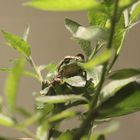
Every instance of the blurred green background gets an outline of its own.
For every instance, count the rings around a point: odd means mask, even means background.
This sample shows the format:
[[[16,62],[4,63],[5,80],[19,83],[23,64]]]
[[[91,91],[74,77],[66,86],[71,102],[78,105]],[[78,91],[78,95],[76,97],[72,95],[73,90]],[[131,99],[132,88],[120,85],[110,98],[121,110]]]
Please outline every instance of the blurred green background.
[[[46,64],[52,62],[59,62],[64,56],[69,55],[75,55],[81,51],[77,44],[70,39],[70,35],[67,31],[64,26],[64,19],[67,17],[79,22],[83,25],[88,25],[87,23],[86,12],[50,12],[40,11],[29,7],[25,7],[21,5],[24,0],[0,0],[0,28],[18,35],[22,35],[24,31],[27,24],[30,24],[31,30],[29,37],[29,41],[32,47],[31,46],[32,51],[32,55],[35,61],[38,65],[42,64]],[[123,49],[121,55],[118,60],[114,68],[115,69],[132,67],[137,68],[135,67],[140,67],[140,24],[131,29],[128,35]],[[140,131],[140,112],[136,113],[124,117],[118,118],[121,122],[121,126],[119,130],[114,134],[110,135],[107,140],[139,140],[140,138],[139,129]],[[18,104],[23,106],[29,110],[33,110],[33,101],[32,92],[40,90],[40,86],[38,82],[30,78],[23,77],[21,82],[18,99]],[[10,60],[15,58],[18,56],[17,52],[10,48],[5,46],[4,41],[0,33],[0,67],[7,67],[11,65]],[[12,130],[7,129],[0,126],[0,135],[13,136],[19,137],[23,135]],[[0,73],[0,95],[4,95],[4,86],[6,75],[6,73]],[[66,125],[73,125],[71,122]]]

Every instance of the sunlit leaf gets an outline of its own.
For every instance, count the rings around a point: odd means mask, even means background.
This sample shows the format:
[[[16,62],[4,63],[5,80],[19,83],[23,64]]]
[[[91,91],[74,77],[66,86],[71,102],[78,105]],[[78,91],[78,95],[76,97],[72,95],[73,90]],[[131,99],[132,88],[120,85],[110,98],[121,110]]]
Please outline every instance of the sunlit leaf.
[[[98,26],[104,28],[108,19],[109,19],[108,15],[104,12],[100,11],[96,11],[93,9],[91,10],[89,10],[88,14],[88,18],[90,25],[94,26]]]
[[[121,88],[121,89],[114,93],[114,96],[111,97],[104,102],[102,104],[99,108],[99,116],[97,117],[102,118],[107,118],[120,116],[129,114],[140,110],[140,101],[139,103],[140,95],[140,83],[136,81],[132,82]]]
[[[99,2],[95,0],[68,0],[70,1],[62,0],[31,0],[28,2],[24,4],[30,6],[43,10],[58,11],[65,11],[80,10],[87,10],[92,8],[97,9],[101,9],[101,5],[100,2]]]
[[[2,30],[2,32],[4,36],[4,37],[6,40],[9,46],[15,49],[20,53],[26,57],[28,58],[31,54],[30,46],[29,45],[25,40],[18,36],[7,32]]]
[[[110,59],[112,55],[112,50],[107,50],[105,51],[92,59],[85,63],[79,63],[80,66],[87,70],[92,70],[94,67],[103,63]]]
[[[93,40],[107,40],[109,35],[109,34],[108,30],[106,30],[97,26],[94,26],[84,27],[74,21],[73,21],[69,19],[65,19],[65,24],[66,28],[70,31],[73,37],[80,40],[88,40],[86,41]]]
[[[109,78],[112,79],[119,79],[117,80],[122,79],[130,78],[131,77],[140,75],[140,70],[138,69],[124,69],[120,70],[117,70],[110,73]]]
[[[99,99],[99,103],[101,103],[105,101],[111,97],[115,95],[116,91],[117,92],[123,87],[132,82],[136,81],[136,77],[134,77],[132,78],[125,79],[119,80],[114,80],[109,83],[106,85],[104,87],[101,91],[101,93]]]
[[[119,7],[123,9],[128,8],[130,6],[131,6],[139,0],[119,0]]]
[[[17,93],[18,88],[20,79],[23,72],[24,66],[24,61],[23,59],[19,59],[15,64],[14,68],[10,71],[7,79],[6,84],[5,90],[7,102],[8,106],[11,111],[14,111],[16,107],[16,103]]]
[[[14,121],[10,118],[7,116],[3,114],[0,114],[0,125],[8,127],[12,127],[14,125]]]
[[[132,23],[136,22],[140,15],[140,1],[137,2],[137,3],[133,5],[130,13],[131,13],[130,18],[130,22]]]
[[[125,21],[123,13],[119,19],[120,20],[116,23],[115,34],[115,35],[113,39],[113,46],[116,50],[116,55],[118,55],[123,45],[124,40],[126,32],[125,27]]]
[[[87,101],[86,98],[83,97],[79,95],[58,95],[54,96],[41,96],[36,98],[36,101],[47,103],[53,103],[54,104],[63,103],[67,102],[80,100]]]

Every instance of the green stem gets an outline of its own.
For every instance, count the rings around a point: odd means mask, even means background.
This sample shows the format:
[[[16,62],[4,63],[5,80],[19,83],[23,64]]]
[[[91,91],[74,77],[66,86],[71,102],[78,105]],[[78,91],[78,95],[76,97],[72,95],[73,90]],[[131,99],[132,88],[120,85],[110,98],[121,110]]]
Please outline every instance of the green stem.
[[[105,63],[104,63],[102,72],[101,79],[97,88],[97,90],[95,94],[95,98],[92,100],[90,108],[86,118],[81,125],[80,129],[77,132],[73,138],[73,140],[80,140],[82,136],[88,132],[90,131],[88,130],[90,130],[92,126],[91,127],[91,122],[93,123],[95,120],[98,114],[97,115],[98,110],[96,106],[97,106],[97,103],[100,92],[102,88],[103,84],[104,83],[107,70],[108,62],[107,62]],[[112,21],[111,27],[109,40],[108,42],[107,49],[110,49],[112,46],[114,33],[115,33],[116,20],[117,18],[118,4],[119,0],[116,0],[115,2],[115,6],[113,16],[111,21]]]
[[[41,74],[38,70],[36,65],[31,56],[29,57],[29,61],[31,65],[34,69],[36,73],[37,74],[39,79],[41,82],[42,84],[43,80],[42,75]]]

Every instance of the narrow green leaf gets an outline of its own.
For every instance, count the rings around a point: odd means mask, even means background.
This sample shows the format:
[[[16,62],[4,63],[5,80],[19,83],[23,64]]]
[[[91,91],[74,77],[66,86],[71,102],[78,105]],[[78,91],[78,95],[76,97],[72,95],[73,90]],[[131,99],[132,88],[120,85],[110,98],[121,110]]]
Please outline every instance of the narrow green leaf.
[[[130,13],[131,13],[130,18],[130,22],[132,23],[136,22],[140,15],[140,1],[137,2],[137,3],[133,5]]]
[[[36,98],[36,101],[41,102],[47,103],[51,103],[55,104],[68,102],[73,101],[82,100],[87,102],[86,98],[83,97],[79,95],[57,95],[55,96],[41,96]]]
[[[140,83],[136,81],[135,81],[133,82],[132,82],[122,88],[113,95],[115,96],[113,96],[107,100],[100,106],[99,110],[98,114],[99,112],[99,118],[107,118],[120,116],[129,114],[140,110],[140,103],[139,98],[140,100]]]
[[[70,1],[62,0],[30,0],[29,2],[25,3],[25,5],[30,6],[37,8],[41,10],[59,11],[65,11],[80,10],[87,10],[92,8],[97,9],[101,9],[101,5],[100,2],[99,2],[95,0],[68,0]]]
[[[5,90],[7,101],[8,106],[11,111],[14,111],[16,107],[16,102],[17,92],[19,84],[20,78],[23,72],[24,66],[24,61],[23,59],[19,59],[15,64],[14,68],[9,72],[9,75],[7,79],[6,84]]]
[[[76,112],[71,110],[72,111],[68,110],[65,110],[67,111],[63,111],[58,114],[57,114],[53,116],[47,121],[52,122],[53,122],[66,119],[66,118],[70,118],[76,116],[77,113]]]
[[[129,68],[131,69],[126,69],[118,70],[111,72],[109,76],[110,79],[119,79],[117,80],[121,79],[124,79],[129,78],[133,76],[137,76],[140,75],[140,70],[138,69],[133,69]]]
[[[99,55],[97,56],[85,63],[79,63],[80,66],[87,70],[92,70],[94,67],[103,63],[110,59],[112,55],[112,50],[107,50],[105,51]]]
[[[14,121],[10,118],[3,114],[0,114],[0,125],[8,127],[12,127],[14,125]]]
[[[15,49],[20,53],[26,57],[28,58],[31,54],[30,46],[29,45],[25,40],[20,37],[7,32],[2,30],[2,34],[3,32],[4,37],[6,40],[9,46]]]
[[[125,36],[126,35],[125,24],[125,19],[123,14],[122,14],[119,20],[116,24],[115,31],[115,35],[113,39],[113,46],[116,50],[116,55],[118,55],[123,45]]]

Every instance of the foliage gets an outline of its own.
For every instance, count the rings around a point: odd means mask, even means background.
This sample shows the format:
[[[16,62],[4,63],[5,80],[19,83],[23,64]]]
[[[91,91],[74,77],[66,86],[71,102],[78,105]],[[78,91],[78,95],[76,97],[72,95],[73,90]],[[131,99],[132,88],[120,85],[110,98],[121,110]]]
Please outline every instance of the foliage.
[[[92,132],[91,129],[96,127],[101,123],[109,121],[113,118],[129,114],[140,110],[140,80],[139,82],[140,69],[130,68],[112,71],[112,68],[116,61],[121,51],[127,33],[138,21],[140,13],[140,0],[97,0],[68,0],[70,1],[62,0],[31,0],[23,4],[25,5],[34,7],[42,10],[61,11],[85,10],[88,14],[89,27],[85,27],[77,22],[70,19],[65,19],[65,27],[71,34],[73,39],[78,43],[87,59],[83,60],[83,55],[80,54],[76,56],[66,56],[60,63],[58,67],[54,64],[43,65],[37,66],[31,56],[31,49],[27,40],[29,31],[29,27],[27,27],[23,37],[18,36],[2,30],[2,34],[9,46],[17,50],[21,56],[15,62],[12,68],[0,68],[0,72],[8,72],[8,76],[5,85],[5,94],[7,103],[6,105],[8,112],[4,110],[2,99],[0,97],[0,125],[15,129],[23,133],[27,136],[35,140],[51,140],[49,139],[58,140],[105,140],[105,136],[113,129],[113,123],[106,131]],[[42,87],[39,93],[37,91],[34,97],[35,99],[35,109],[33,112],[29,112],[25,109],[17,106],[16,103],[19,84],[22,75],[26,75],[38,80]],[[62,123],[62,122],[72,118],[78,118],[81,123],[78,128],[70,129],[68,128],[62,132],[59,127]],[[36,134],[32,133],[28,128],[30,126],[37,124]],[[34,70],[34,72],[28,71],[25,66],[29,62]],[[17,111],[18,112],[25,117],[23,120],[19,121],[16,116]],[[45,77],[42,76],[42,71],[48,71]],[[83,110],[73,109],[79,107],[79,106],[84,108]],[[92,41],[94,41],[96,45],[92,46]]]

